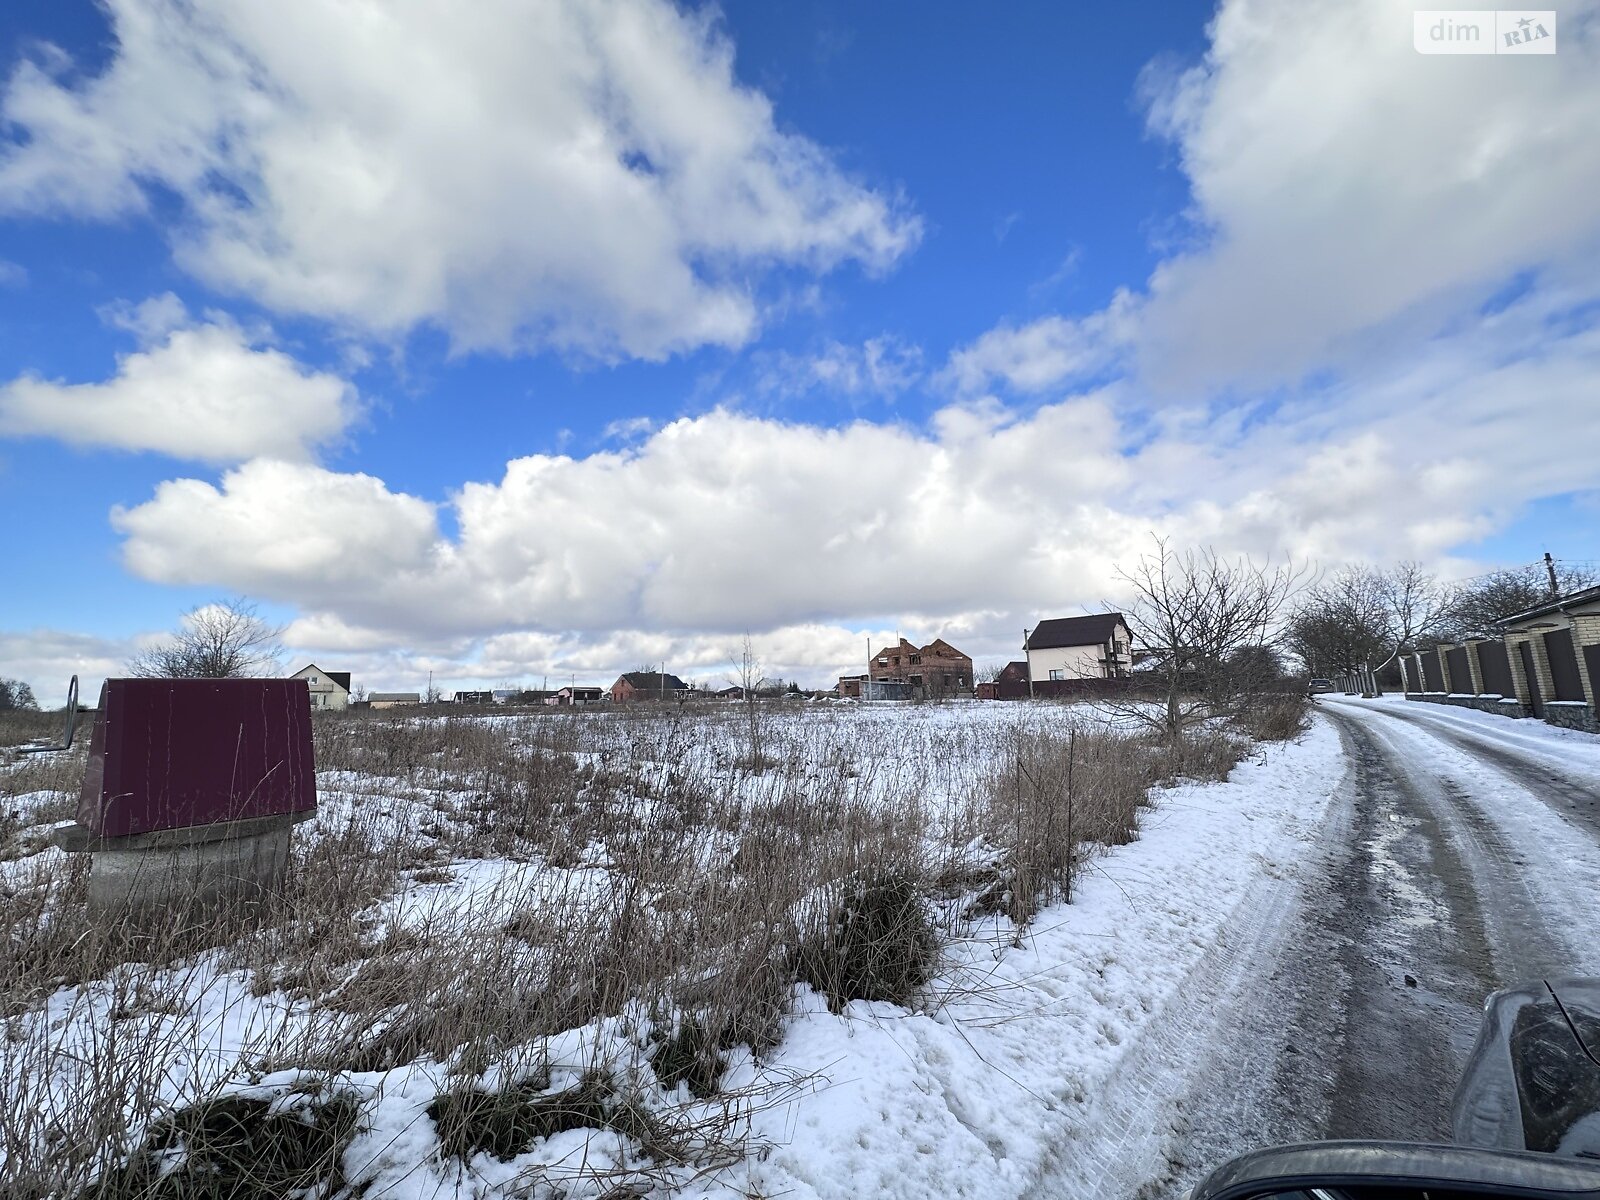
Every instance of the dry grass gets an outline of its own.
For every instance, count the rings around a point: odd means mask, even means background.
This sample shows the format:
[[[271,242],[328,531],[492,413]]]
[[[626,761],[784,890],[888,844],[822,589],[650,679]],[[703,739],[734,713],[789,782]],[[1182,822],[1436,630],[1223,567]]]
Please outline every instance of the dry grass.
[[[307,1162],[325,1163],[361,1116],[333,1083],[299,1106],[302,1143],[284,1142],[246,1182],[280,1191],[206,1191],[193,1179],[252,1150],[235,1136],[249,1107],[237,1088],[277,1071],[329,1080],[429,1061],[451,1078],[433,1113],[443,1154],[513,1156],[557,1126],[602,1129],[630,1138],[650,1170],[705,1169],[743,1153],[738,1115],[761,1099],[722,1091],[728,1054],[743,1045],[759,1056],[778,1042],[797,982],[809,983],[837,1009],[859,998],[916,1006],[937,969],[944,934],[975,914],[1000,912],[1022,925],[1044,904],[1071,898],[1074,876],[1095,848],[1133,839],[1150,786],[1169,776],[1225,777],[1239,746],[1222,736],[1173,750],[1050,713],[996,737],[995,729],[930,719],[910,760],[880,743],[885,726],[811,710],[766,726],[760,763],[751,763],[738,711],[696,713],[667,706],[627,715],[539,714],[513,719],[373,715],[319,718],[314,724],[323,803],[317,822],[301,828],[284,894],[201,913],[175,906],[160,921],[86,921],[85,862],[51,851],[0,863],[0,916],[12,933],[0,954],[1,1197],[282,1195]],[[583,1083],[548,1093],[548,1045],[569,1031],[604,1027],[630,1042],[645,1084],[624,1081],[599,1060],[583,1065]],[[0,798],[30,796],[26,823],[69,814],[81,755],[0,770]],[[218,1043],[219,1011],[252,1022],[245,1048]],[[332,1167],[305,1168],[328,1187],[338,1179]],[[175,1175],[151,1174],[156,1161],[181,1163]],[[993,852],[972,862],[975,835]]]
[[[1247,714],[1242,723],[1244,731],[1254,741],[1288,741],[1300,735],[1310,724],[1310,700],[1304,692],[1295,691],[1268,695]]]
[[[156,1122],[133,1155],[77,1194],[77,1200],[280,1200],[288,1195],[336,1196],[345,1185],[341,1158],[359,1123],[359,1101],[350,1094],[294,1093],[287,1104],[280,1098],[222,1097],[175,1111]]]
[[[64,712],[51,712],[7,708],[0,711],[0,747],[15,746],[42,739],[50,740],[60,737],[63,728]]]

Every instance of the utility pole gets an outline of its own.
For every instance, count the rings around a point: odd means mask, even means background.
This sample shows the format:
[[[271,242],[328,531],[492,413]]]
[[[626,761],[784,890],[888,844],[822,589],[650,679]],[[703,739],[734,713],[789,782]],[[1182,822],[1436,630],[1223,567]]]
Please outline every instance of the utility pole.
[[[1550,593],[1552,597],[1558,597],[1560,590],[1552,556],[1547,550],[1542,558],[1548,575]]]
[[[1024,626],[1024,634],[1023,645],[1025,669],[1028,677],[1029,695],[1030,700],[1034,698],[1034,690],[1031,666],[1031,659],[1028,652],[1028,646],[1029,630]]]

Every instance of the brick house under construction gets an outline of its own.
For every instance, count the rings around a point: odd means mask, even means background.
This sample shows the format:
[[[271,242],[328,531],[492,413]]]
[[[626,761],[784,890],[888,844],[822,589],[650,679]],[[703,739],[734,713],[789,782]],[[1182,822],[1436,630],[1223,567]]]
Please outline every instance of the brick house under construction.
[[[908,684],[915,693],[929,698],[971,692],[973,685],[973,666],[971,658],[939,637],[919,648],[902,638],[898,644],[874,653],[868,664],[868,678],[874,682],[895,682]]]

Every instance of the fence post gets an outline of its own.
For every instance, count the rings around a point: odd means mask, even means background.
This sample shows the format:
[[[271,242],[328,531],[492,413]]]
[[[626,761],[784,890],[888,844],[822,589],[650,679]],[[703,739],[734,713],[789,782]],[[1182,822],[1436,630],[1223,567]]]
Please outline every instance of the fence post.
[[[1485,639],[1471,639],[1466,642],[1467,659],[1474,697],[1484,695],[1484,681],[1479,652],[1479,648]]]

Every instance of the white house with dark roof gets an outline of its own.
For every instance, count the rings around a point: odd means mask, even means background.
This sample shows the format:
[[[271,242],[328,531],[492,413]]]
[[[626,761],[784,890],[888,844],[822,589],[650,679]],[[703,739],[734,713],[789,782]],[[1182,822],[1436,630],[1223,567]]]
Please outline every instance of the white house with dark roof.
[[[310,706],[313,711],[328,711],[343,710],[349,706],[351,686],[351,674],[347,672],[333,672],[325,671],[313,663],[294,673],[291,678],[306,679],[310,693]]]
[[[1073,617],[1042,620],[1026,636],[1025,647],[1029,676],[1034,682],[1114,678],[1125,676],[1131,664],[1131,633],[1122,613],[1112,612]]]

